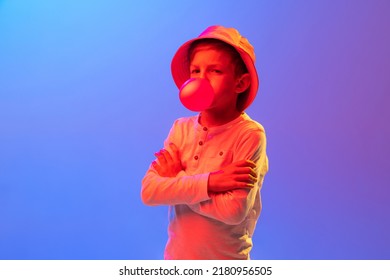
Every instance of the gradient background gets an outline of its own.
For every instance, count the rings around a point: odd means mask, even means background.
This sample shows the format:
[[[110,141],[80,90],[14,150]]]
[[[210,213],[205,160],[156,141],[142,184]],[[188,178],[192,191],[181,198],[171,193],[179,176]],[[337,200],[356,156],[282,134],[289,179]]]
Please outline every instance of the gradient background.
[[[216,24],[236,27],[256,48],[258,70],[261,81],[259,96],[247,112],[250,116],[263,124],[267,132],[270,169],[263,186],[263,210],[254,237],[253,259],[390,259],[390,124],[390,1],[305,1],[123,1],[36,1],[0,0],[0,259],[161,259],[166,239],[167,207],[145,207],[140,200],[141,180],[155,152],[160,148],[174,120],[178,117],[192,115],[179,102],[178,93],[170,74],[170,60],[181,43],[196,36],[208,26]]]

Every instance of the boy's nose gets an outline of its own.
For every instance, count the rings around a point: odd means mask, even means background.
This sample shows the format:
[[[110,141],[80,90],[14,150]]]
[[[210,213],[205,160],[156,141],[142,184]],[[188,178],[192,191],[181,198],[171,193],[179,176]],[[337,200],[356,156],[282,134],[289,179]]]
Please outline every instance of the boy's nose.
[[[201,71],[199,74],[199,78],[202,78],[207,79],[207,76],[205,71]]]

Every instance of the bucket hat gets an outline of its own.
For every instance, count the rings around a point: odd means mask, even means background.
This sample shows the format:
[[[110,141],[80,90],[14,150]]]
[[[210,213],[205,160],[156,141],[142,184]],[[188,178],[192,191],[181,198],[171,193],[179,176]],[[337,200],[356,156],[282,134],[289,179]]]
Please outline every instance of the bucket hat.
[[[239,32],[234,28],[228,28],[218,25],[208,27],[197,37],[186,42],[178,48],[171,62],[171,71],[175,84],[179,89],[190,77],[190,71],[189,50],[192,43],[198,40],[209,38],[210,39],[218,39],[234,47],[238,52],[247,68],[249,74],[250,74],[251,83],[248,90],[240,94],[241,98],[240,98],[238,106],[240,110],[244,110],[255,100],[259,85],[259,80],[255,66],[255,55],[253,47],[245,37],[241,36]]]

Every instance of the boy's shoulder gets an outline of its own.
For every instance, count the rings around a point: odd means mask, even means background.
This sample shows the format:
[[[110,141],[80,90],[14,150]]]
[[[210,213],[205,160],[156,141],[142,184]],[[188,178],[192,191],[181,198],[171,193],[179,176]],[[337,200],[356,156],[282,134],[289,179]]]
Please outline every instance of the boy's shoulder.
[[[265,130],[262,124],[257,121],[252,119],[248,114],[244,113],[241,115],[242,121],[243,119],[242,124],[247,130],[258,131],[265,133]]]
[[[182,117],[178,118],[174,121],[171,129],[176,130],[187,130],[192,129],[198,126],[199,126],[198,120],[198,116],[194,115],[196,116],[192,116]]]
[[[174,122],[174,123],[175,126],[180,125],[178,126],[185,125],[194,125],[198,123],[198,116],[196,115],[192,116],[189,116],[177,118]]]

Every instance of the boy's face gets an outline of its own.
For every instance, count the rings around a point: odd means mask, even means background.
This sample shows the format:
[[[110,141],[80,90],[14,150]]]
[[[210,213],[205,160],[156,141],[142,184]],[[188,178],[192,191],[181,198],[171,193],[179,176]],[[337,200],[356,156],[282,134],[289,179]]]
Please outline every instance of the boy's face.
[[[237,85],[238,79],[235,74],[235,66],[232,62],[231,56],[227,51],[216,49],[215,47],[207,45],[199,45],[192,52],[190,64],[190,78],[206,78],[211,84],[215,93],[215,97],[211,109],[222,110],[235,110],[238,94]]]

